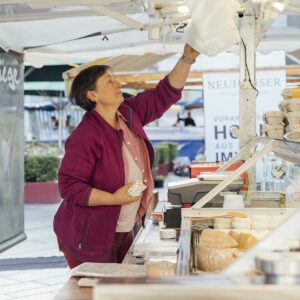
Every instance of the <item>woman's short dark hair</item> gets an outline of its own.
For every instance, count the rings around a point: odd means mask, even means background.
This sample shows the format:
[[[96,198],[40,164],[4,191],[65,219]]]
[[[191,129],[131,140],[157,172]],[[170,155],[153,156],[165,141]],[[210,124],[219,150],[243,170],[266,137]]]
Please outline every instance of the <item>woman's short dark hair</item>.
[[[96,65],[87,68],[81,71],[74,79],[72,83],[69,95],[69,98],[72,104],[77,105],[87,111],[95,108],[96,103],[88,99],[87,92],[95,90],[96,86],[96,82],[98,78],[105,74],[111,68],[106,65]]]

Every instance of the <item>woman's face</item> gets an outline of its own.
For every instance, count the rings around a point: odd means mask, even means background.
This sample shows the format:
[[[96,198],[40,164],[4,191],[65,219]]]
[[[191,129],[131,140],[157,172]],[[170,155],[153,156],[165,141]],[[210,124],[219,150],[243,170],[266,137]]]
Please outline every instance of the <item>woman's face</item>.
[[[88,94],[89,98],[93,101],[94,101],[98,104],[108,106],[114,106],[118,107],[122,103],[124,99],[121,90],[121,84],[117,81],[114,78],[111,72],[108,71],[102,76],[97,79],[96,84],[96,89],[93,91],[89,91]]]

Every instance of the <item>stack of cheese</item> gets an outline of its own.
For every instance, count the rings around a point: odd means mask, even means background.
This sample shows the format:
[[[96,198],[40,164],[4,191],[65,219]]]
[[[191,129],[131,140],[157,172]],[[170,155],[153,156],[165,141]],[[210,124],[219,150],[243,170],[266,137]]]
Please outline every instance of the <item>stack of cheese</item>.
[[[199,244],[197,250],[197,259],[198,269],[204,271],[213,272],[220,271],[232,263],[234,259],[243,253],[243,251],[251,247],[257,240],[253,235],[245,233],[232,232],[228,233],[216,230],[210,229],[204,229],[201,234]]]
[[[287,119],[285,129],[285,133],[287,133],[286,137],[291,140],[295,140],[299,141],[300,139],[300,88],[287,88],[283,90],[282,95],[284,99],[284,100],[280,102],[279,107],[281,111],[285,113]]]
[[[268,112],[264,113],[263,118],[264,124],[262,128],[262,131],[267,137],[274,138],[282,139],[284,134],[284,121],[285,115],[283,112],[279,111],[270,111],[272,112]]]
[[[221,230],[226,230],[230,229],[247,231],[256,230],[270,230],[274,228],[276,226],[283,220],[284,216],[280,216],[258,215],[252,215],[251,217],[241,218],[242,217],[222,218],[216,218],[214,221],[214,229]]]

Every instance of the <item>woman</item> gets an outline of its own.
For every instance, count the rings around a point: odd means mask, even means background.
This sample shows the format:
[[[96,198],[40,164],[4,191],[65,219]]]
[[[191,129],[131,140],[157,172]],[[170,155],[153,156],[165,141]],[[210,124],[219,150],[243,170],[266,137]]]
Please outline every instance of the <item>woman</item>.
[[[84,262],[116,262],[121,263],[133,240],[132,229],[136,220],[141,220],[144,216],[151,198],[153,183],[151,171],[154,155],[153,149],[143,129],[145,125],[160,117],[173,104],[179,100],[192,63],[194,62],[199,53],[186,44],[184,48],[184,53],[168,76],[159,82],[156,88],[124,101],[122,96],[120,83],[116,82],[108,66],[92,66],[80,72],[73,81],[70,94],[70,100],[87,111],[79,125],[75,128],[67,140],[65,146],[65,155],[62,161],[58,175],[59,188],[63,201],[54,217],[54,230],[57,236],[59,247],[64,254],[71,269]],[[142,180],[147,187],[141,196],[133,197],[129,196],[128,190],[136,180]]]

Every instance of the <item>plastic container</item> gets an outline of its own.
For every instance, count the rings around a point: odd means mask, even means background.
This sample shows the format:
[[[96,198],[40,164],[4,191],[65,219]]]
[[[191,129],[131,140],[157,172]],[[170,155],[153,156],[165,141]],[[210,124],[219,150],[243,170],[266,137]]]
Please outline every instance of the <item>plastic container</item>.
[[[242,195],[228,194],[230,195],[225,195],[224,198],[223,208],[228,209],[240,209],[244,208],[244,206],[243,195]]]

